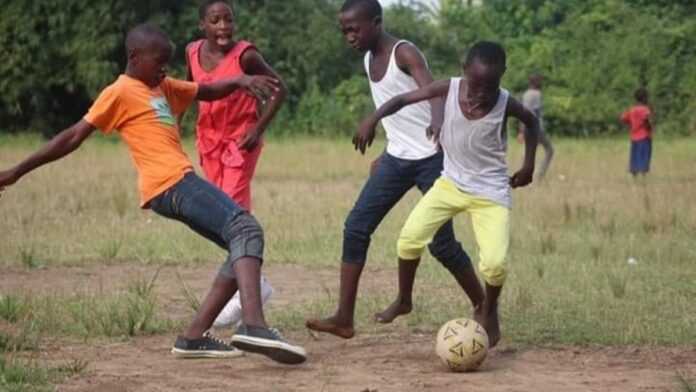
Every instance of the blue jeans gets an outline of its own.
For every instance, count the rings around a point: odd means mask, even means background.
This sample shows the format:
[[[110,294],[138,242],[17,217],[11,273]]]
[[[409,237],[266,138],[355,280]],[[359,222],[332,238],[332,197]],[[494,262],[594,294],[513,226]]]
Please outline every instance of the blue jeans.
[[[234,202],[230,197],[213,185],[191,172],[185,175],[183,179],[167,190],[150,201],[149,205],[152,210],[162,216],[182,222],[196,232],[229,252],[228,258],[219,271],[223,275],[227,277],[234,277],[233,264],[241,257],[253,257],[263,261],[264,239],[262,229],[255,218]]]
[[[394,157],[385,152],[380,158],[375,172],[369,177],[345,222],[342,261],[347,263],[364,264],[372,235],[382,220],[391,209],[414,185],[423,193],[427,192],[441,174],[443,166],[443,156],[441,152],[433,156],[420,160],[405,160]],[[454,272],[470,264],[471,260],[455,237],[451,219],[439,229],[428,246],[432,255],[449,270]]]

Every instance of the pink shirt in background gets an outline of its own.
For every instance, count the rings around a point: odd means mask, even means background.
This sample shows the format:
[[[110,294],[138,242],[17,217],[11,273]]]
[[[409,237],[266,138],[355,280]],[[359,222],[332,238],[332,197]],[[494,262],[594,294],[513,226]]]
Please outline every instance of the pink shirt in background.
[[[258,121],[257,100],[255,96],[245,89],[239,89],[227,97],[220,100],[209,102],[199,102],[199,111],[196,127],[196,143],[199,153],[201,166],[207,179],[221,189],[237,203],[248,211],[251,211],[251,196],[250,185],[262,147],[261,143],[252,151],[239,150],[238,145],[246,134]],[[208,83],[239,76],[244,73],[241,64],[241,58],[246,50],[256,48],[248,41],[239,41],[217,65],[214,69],[207,71],[200,65],[200,50],[206,40],[199,40],[190,45],[187,52],[191,74],[196,83]]]
[[[651,111],[649,107],[645,105],[640,104],[632,107],[621,115],[621,121],[630,126],[630,137],[632,141],[640,141],[651,137],[651,128],[648,120],[650,119]]]

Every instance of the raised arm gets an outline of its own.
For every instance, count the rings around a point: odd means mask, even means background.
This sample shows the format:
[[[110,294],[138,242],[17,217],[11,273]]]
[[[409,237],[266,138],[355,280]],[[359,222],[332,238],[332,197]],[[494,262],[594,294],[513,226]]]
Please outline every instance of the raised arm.
[[[222,80],[206,84],[200,84],[197,92],[196,99],[204,101],[212,101],[220,99],[230,94],[239,88],[245,88],[249,90],[257,96],[267,99],[280,90],[278,79],[264,75],[254,76],[244,74],[237,77]]]
[[[61,158],[76,150],[89,135],[94,131],[95,127],[83,119],[70,127],[64,130],[51,139],[46,145],[15,166],[6,171],[0,171],[0,193],[5,187],[15,183],[26,174],[43,165]]]
[[[434,82],[424,87],[414,91],[396,96],[385,103],[372,114],[366,117],[362,122],[356,134],[353,139],[354,148],[364,154],[366,150],[373,142],[375,135],[375,128],[379,121],[383,118],[397,112],[405,106],[418,102],[436,97],[443,97],[447,94],[449,87],[449,80],[443,80]]]
[[[400,68],[413,77],[419,87],[422,88],[433,83],[433,78],[424,56],[417,47],[409,43],[404,43],[397,48],[396,57],[397,64]],[[434,143],[438,143],[440,129],[444,120],[444,101],[443,97],[438,95],[430,99],[431,109],[431,123],[429,127],[426,131],[429,138],[433,138]]]
[[[514,98],[510,97],[508,103],[506,116],[517,118],[524,126],[524,132],[525,152],[523,164],[522,168],[511,177],[510,184],[513,188],[525,186],[532,182],[534,170],[536,149],[538,144],[539,126],[539,122],[535,115]]]
[[[259,52],[253,49],[249,49],[244,52],[241,59],[241,64],[244,72],[250,75],[260,75],[269,77],[278,81],[277,88],[268,98],[258,97],[261,108],[259,118],[255,127],[249,130],[240,144],[240,148],[249,151],[254,149],[257,145],[268,126],[282,105],[287,95],[287,88],[280,76],[277,73],[264,59]]]

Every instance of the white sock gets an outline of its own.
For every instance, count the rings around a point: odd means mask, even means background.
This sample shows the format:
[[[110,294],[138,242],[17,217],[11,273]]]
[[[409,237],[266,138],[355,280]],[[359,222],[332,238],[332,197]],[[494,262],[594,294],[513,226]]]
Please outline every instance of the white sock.
[[[223,328],[237,326],[242,322],[242,310],[239,292],[237,292],[225,306],[213,323],[213,327],[218,328]],[[266,278],[262,274],[260,282],[262,305],[266,303],[271,296],[274,290]]]

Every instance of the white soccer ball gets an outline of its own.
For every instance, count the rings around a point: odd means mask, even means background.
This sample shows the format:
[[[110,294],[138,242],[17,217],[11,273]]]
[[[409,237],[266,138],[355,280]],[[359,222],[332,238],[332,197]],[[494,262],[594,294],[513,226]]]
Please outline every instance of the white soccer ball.
[[[448,321],[440,329],[437,335],[436,348],[436,353],[441,360],[450,370],[459,372],[476,370],[483,362],[486,358],[489,344],[489,340],[485,330],[479,323],[470,319],[462,318]]]

